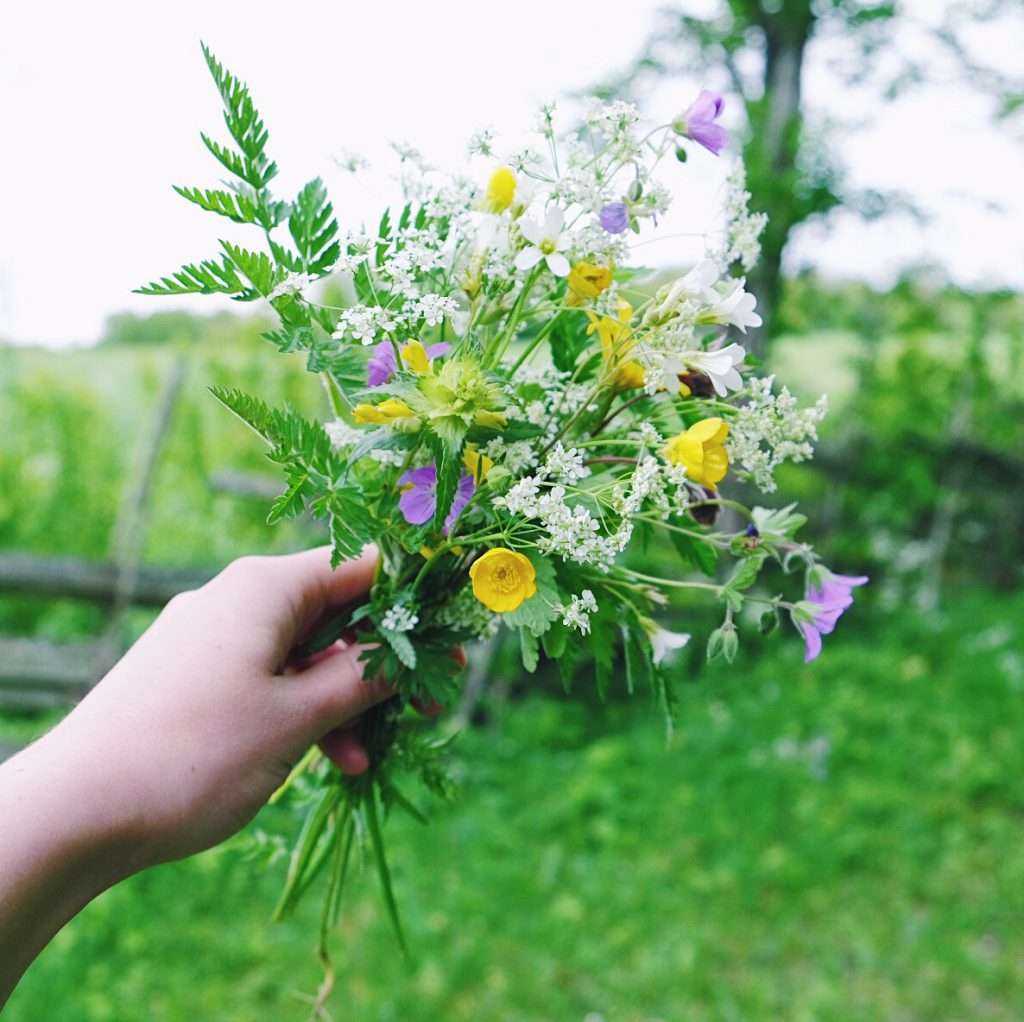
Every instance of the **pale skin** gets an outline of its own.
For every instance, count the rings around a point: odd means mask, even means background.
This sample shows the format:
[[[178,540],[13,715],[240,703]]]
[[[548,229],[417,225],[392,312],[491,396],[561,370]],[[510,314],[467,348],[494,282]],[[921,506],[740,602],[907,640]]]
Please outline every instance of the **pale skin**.
[[[367,755],[345,724],[394,692],[383,680],[364,680],[358,645],[340,642],[306,664],[289,664],[289,652],[323,614],[365,594],[371,583],[376,554],[370,552],[332,572],[326,547],[289,556],[240,559],[199,590],[176,597],[119,663],[56,728],[0,767],[0,1008],[28,966],[62,926],[98,894],[140,869],[197,853],[226,839],[250,821],[312,744],[317,743],[344,773],[357,774],[368,768]]]

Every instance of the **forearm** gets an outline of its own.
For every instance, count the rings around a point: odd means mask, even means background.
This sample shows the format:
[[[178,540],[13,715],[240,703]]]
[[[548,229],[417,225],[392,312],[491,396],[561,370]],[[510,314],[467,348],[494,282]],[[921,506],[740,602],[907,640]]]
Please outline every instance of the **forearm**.
[[[25,970],[55,934],[94,897],[132,871],[130,848],[114,824],[117,797],[102,766],[66,740],[61,727],[0,767],[0,1007],[4,1003]]]

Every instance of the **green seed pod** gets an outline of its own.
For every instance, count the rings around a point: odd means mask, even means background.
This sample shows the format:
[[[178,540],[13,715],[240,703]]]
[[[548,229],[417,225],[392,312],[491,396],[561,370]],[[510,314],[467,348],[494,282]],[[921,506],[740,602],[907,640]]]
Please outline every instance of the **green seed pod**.
[[[642,185],[639,179],[636,179],[628,186],[626,196],[631,202],[635,202],[639,200],[643,191]]]
[[[675,148],[675,156],[678,161],[682,163],[687,162],[688,156],[687,152],[681,145]]]

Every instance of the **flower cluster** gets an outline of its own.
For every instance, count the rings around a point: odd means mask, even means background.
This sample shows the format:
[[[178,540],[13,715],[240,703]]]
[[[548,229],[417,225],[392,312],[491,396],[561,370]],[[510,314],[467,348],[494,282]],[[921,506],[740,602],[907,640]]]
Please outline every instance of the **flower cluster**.
[[[310,371],[321,375],[331,411],[323,425],[226,388],[215,394],[267,440],[289,483],[271,512],[274,519],[307,511],[328,527],[336,560],[354,557],[371,541],[381,550],[378,571],[366,601],[340,615],[334,636],[358,629],[369,675],[388,677],[400,696],[368,716],[374,781],[345,789],[351,811],[372,830],[378,793],[398,798],[387,774],[396,762],[419,769],[429,786],[439,785],[432,752],[405,744],[402,703],[449,701],[457,696],[459,664],[451,649],[502,624],[517,632],[525,671],[535,671],[543,654],[557,661],[567,686],[579,664],[589,663],[601,693],[618,678],[617,663],[670,709],[670,655],[689,641],[654,621],[673,593],[689,589],[721,604],[725,620],[708,641],[709,656],[735,657],[744,605],[762,603],[774,620],[787,611],[813,656],[864,579],[831,574],[795,535],[804,519],[792,509],[746,509],[729,489],[738,476],[771,493],[778,464],[809,459],[826,403],[804,408],[749,365],[744,338],[763,324],[744,277],[756,264],[764,216],[751,212],[741,164],[728,175],[720,233],[698,262],[659,282],[634,263],[631,246],[654,233],[684,177],[730,147],[724,97],[704,90],[668,124],[646,125],[632,104],[594,102],[578,131],[563,130],[553,105],[540,110],[535,144],[510,150],[490,128],[473,136],[468,167],[455,177],[442,175],[412,146],[395,146],[407,203],[382,215],[375,230],[340,231],[322,183],[311,181],[291,204],[270,199],[266,137],[242,86],[212,62],[245,175],[231,209],[271,240],[268,253],[225,247],[224,263],[203,262],[146,289],[149,293],[220,292],[268,301],[282,323],[270,337],[283,352],[305,351]],[[335,845],[349,832],[335,801],[316,819],[332,821]],[[787,598],[787,575],[800,568],[806,575],[802,598]],[[322,303],[318,281],[330,277],[343,306]],[[324,844],[300,861],[322,863]],[[297,890],[310,879],[297,866]]]

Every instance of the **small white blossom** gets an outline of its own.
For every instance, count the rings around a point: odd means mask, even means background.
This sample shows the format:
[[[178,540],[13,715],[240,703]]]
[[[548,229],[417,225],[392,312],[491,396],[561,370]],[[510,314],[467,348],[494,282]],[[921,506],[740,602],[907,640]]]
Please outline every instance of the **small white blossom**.
[[[658,664],[678,650],[687,645],[691,637],[689,633],[676,633],[658,626],[651,636],[654,663]]]
[[[690,367],[705,373],[710,378],[717,395],[724,397],[731,391],[737,391],[743,389],[743,381],[737,367],[743,363],[746,355],[744,348],[734,342],[718,350],[685,353],[681,359]]]
[[[407,632],[413,630],[419,621],[419,617],[409,608],[401,604],[395,604],[385,613],[381,621],[381,627],[386,630],[394,632]]]
[[[300,294],[313,284],[312,278],[306,273],[294,273],[288,273],[284,279],[275,286],[267,296],[269,301],[283,296]]]
[[[813,457],[813,444],[817,439],[817,427],[827,412],[827,400],[823,397],[813,406],[801,409],[787,388],[783,387],[777,395],[772,393],[774,377],[750,381],[750,401],[740,407],[732,421],[726,446],[731,461],[741,473],[751,478],[762,492],[772,492],[777,488],[773,476],[776,467],[784,461],[803,462]]]
[[[565,449],[559,441],[548,455],[545,461],[544,468],[545,474],[564,484],[572,484],[590,475],[591,471],[584,463],[584,453],[576,448]]]
[[[340,419],[336,419],[324,424],[324,428],[334,448],[339,450],[356,445],[366,436],[365,431],[352,426]]]
[[[543,259],[551,273],[559,277],[566,277],[570,270],[569,262],[562,250],[569,246],[568,239],[563,235],[564,215],[561,209],[552,205],[547,211],[543,224],[532,218],[524,217],[519,221],[519,228],[523,236],[530,244],[516,255],[515,264],[519,270],[529,270]]]
[[[589,634],[591,628],[590,615],[599,609],[593,592],[589,589],[585,589],[578,595],[573,595],[569,607],[562,607],[562,623],[567,627],[574,628],[584,635]]]

